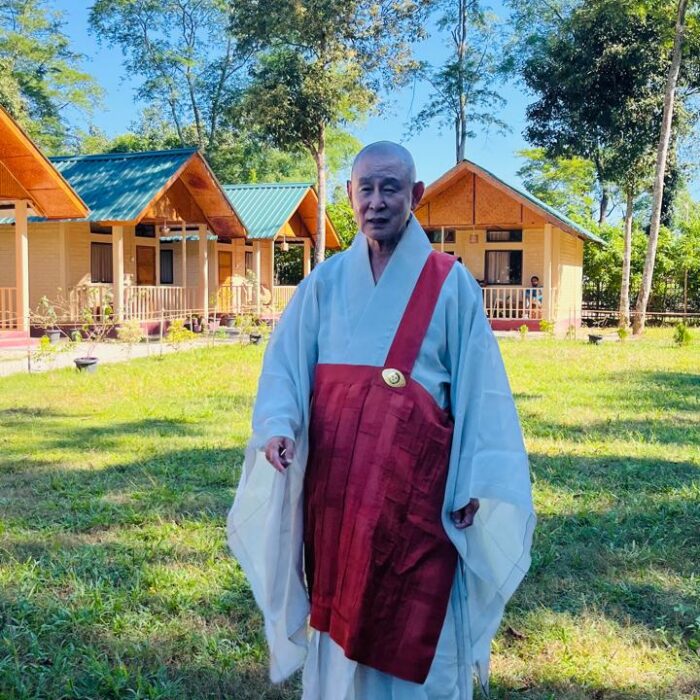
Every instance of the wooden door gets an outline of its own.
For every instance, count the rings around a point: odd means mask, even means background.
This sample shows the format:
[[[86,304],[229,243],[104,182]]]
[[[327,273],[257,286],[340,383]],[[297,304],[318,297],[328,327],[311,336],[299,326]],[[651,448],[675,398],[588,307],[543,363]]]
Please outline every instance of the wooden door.
[[[218,282],[220,286],[228,285],[230,284],[233,271],[232,264],[232,253],[228,251],[218,251]]]
[[[148,285],[152,286],[156,284],[155,255],[155,247],[149,246],[136,246],[136,281],[138,285]]]

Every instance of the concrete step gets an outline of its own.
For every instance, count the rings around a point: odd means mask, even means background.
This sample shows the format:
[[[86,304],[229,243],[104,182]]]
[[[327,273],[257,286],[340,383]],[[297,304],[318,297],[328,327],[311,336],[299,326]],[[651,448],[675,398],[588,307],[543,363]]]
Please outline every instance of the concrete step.
[[[12,331],[0,331],[0,349],[26,349],[28,345],[34,347],[39,344],[39,338],[29,338],[29,334],[25,331]]]

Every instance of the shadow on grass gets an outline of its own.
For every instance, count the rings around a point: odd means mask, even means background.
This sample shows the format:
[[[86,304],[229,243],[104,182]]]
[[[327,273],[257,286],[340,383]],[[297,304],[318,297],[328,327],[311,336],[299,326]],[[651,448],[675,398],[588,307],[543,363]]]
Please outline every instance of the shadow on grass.
[[[8,524],[21,529],[42,530],[54,528],[74,532],[85,532],[97,528],[109,528],[170,520],[174,522],[200,518],[211,519],[222,518],[231,504],[243,459],[244,447],[233,447],[228,449],[210,448],[177,450],[138,460],[94,469],[44,469],[39,471],[28,469],[6,472],[2,481],[3,498],[0,502],[0,511]]]
[[[687,681],[684,687],[665,690],[657,689],[648,691],[636,690],[623,690],[616,688],[575,682],[561,683],[540,682],[535,686],[529,687],[525,684],[510,685],[495,681],[491,683],[490,700],[559,700],[563,698],[570,700],[660,700],[660,698],[677,698],[682,696],[689,698],[695,697],[693,693],[700,690],[700,682]],[[483,693],[475,692],[475,700],[483,700]]]

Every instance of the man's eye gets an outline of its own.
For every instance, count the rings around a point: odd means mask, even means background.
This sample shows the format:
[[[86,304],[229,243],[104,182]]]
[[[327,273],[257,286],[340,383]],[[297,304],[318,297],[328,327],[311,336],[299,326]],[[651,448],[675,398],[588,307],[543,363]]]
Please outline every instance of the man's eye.
[[[390,194],[392,194],[396,192],[396,189],[392,188],[384,188],[384,192]]]

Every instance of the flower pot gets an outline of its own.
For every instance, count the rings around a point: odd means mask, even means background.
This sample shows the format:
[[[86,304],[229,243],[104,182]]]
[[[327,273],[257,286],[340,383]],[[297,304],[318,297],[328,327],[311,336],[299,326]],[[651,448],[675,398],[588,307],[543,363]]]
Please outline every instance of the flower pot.
[[[256,345],[260,343],[262,336],[260,333],[250,333],[249,338],[251,343]]]
[[[81,357],[73,359],[78,371],[84,371],[94,373],[96,370],[98,359],[97,357]]]
[[[49,338],[50,345],[56,344],[59,342],[61,333],[59,329],[51,329],[45,331],[44,335]]]
[[[226,320],[225,324],[227,328],[234,328],[235,326],[235,318],[232,317],[227,319]]]

